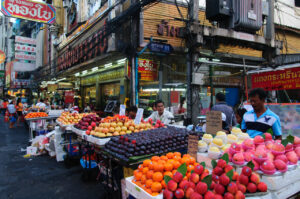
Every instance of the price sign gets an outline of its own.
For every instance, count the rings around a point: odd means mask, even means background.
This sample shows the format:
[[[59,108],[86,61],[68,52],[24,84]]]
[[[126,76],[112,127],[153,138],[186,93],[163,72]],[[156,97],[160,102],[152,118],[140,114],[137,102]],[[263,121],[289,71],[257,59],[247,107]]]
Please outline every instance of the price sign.
[[[134,121],[135,124],[140,124],[141,120],[143,116],[143,113],[144,109],[140,108],[138,108],[135,120]]]
[[[120,107],[119,115],[124,116],[125,114],[126,106],[123,104],[121,104]]]
[[[213,134],[217,134],[215,133],[221,130],[222,130],[222,113],[219,111],[209,111],[211,112],[207,112],[206,117],[206,133]]]
[[[188,140],[188,154],[195,158],[196,159],[197,159],[198,143],[198,139],[200,138],[196,135],[189,135]]]

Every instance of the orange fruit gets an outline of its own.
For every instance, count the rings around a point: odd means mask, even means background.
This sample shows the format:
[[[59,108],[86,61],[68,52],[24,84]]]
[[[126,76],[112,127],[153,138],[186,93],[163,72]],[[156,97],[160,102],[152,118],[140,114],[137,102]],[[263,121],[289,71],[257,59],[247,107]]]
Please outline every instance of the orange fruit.
[[[137,172],[135,176],[134,176],[137,181],[139,181],[140,180],[142,176],[142,172],[138,172],[138,174]]]
[[[161,159],[157,156],[154,156],[150,159],[153,161],[157,161]]]
[[[186,176],[188,177],[186,178],[190,178],[191,174],[189,171]]]
[[[164,168],[163,164],[157,163],[158,164],[154,164],[154,171],[159,172],[159,171],[163,171],[164,169]]]
[[[173,170],[172,172],[173,176],[177,171],[178,170]]]
[[[190,172],[193,170],[194,170],[195,167],[192,165],[188,165],[187,167],[187,171]]]
[[[168,159],[172,159],[174,155],[172,152],[167,153],[166,155]]]
[[[142,185],[140,181],[137,181],[136,184],[137,186],[142,187]]]
[[[188,180],[188,177],[186,176],[182,179],[184,180]]]
[[[151,160],[149,159],[147,159],[143,161],[143,166],[145,167],[149,167],[149,166],[151,162]]]
[[[152,192],[151,196],[152,194],[152,196],[156,196],[160,194],[157,192]]]
[[[170,159],[166,162],[172,164],[173,165],[175,161],[174,159]]]
[[[141,183],[144,184],[145,184],[147,179],[146,175],[142,175],[141,179]]]
[[[158,163],[164,165],[166,162],[166,160],[159,160]]]
[[[151,190],[154,192],[158,192],[158,193],[162,190],[162,186],[160,182],[153,182],[151,186]]]
[[[152,194],[152,190],[150,189],[146,189],[145,191],[149,194],[151,195]]]
[[[168,160],[167,156],[161,156],[160,159],[163,160],[167,161]]]
[[[149,169],[148,167],[144,167],[142,170],[143,175],[144,174],[148,174],[146,173],[150,170]]]
[[[177,156],[181,157],[181,153],[179,152],[174,152],[174,156]]]
[[[164,176],[166,176],[166,175],[171,177],[172,179],[173,175],[171,171],[166,171],[165,173],[164,171]]]
[[[138,166],[138,170],[141,171],[143,170],[143,165],[142,164]]]
[[[167,186],[164,180],[160,183],[162,184],[162,187],[164,190]]]
[[[153,182],[153,180],[151,179],[146,180],[146,184],[145,182],[147,188],[151,188],[151,186]]]
[[[181,159],[181,157],[176,155],[174,155],[173,159],[177,161],[180,161]]]
[[[199,163],[195,162],[194,165],[195,168],[197,166],[200,165]]]
[[[195,158],[194,157],[190,157],[190,161],[189,164],[195,164],[196,162]]]
[[[164,170],[167,171],[172,171],[173,169],[173,165],[169,163],[165,163],[167,164],[164,164]]]
[[[188,154],[185,154],[181,157],[185,157],[189,158],[192,157]]]
[[[180,162],[176,160],[177,161],[174,161],[173,165],[174,169],[176,169],[182,164]]]
[[[153,181],[156,182],[161,182],[163,179],[163,174],[160,172],[155,172],[152,177]]]
[[[151,162],[148,167],[149,167],[150,170],[153,170],[154,168],[154,162],[151,161]]]
[[[188,157],[183,157],[181,160],[181,164],[187,163],[185,164],[188,165],[190,160],[189,159]]]
[[[153,170],[149,170],[146,175],[147,179],[152,179],[152,177],[154,173],[154,171]]]
[[[133,175],[134,173],[134,177],[139,171],[140,170],[134,170]]]

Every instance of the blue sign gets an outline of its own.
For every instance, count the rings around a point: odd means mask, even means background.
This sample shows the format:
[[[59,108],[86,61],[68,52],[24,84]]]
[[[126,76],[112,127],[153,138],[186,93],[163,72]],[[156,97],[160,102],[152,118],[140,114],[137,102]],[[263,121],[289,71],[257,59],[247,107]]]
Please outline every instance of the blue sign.
[[[173,47],[169,44],[165,44],[152,42],[149,45],[149,49],[153,52],[165,53],[168,54],[172,52],[173,51]]]

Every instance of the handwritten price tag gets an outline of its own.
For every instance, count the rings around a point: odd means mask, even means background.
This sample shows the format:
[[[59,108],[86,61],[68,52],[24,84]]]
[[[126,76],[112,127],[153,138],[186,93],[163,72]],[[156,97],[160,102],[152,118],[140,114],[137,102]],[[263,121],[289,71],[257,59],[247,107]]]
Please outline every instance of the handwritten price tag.
[[[124,104],[121,104],[120,107],[119,115],[124,116],[125,114],[125,112],[126,108]]]
[[[135,124],[140,124],[141,120],[143,116],[143,113],[144,109],[140,108],[138,108],[138,109],[135,120],[134,121]]]

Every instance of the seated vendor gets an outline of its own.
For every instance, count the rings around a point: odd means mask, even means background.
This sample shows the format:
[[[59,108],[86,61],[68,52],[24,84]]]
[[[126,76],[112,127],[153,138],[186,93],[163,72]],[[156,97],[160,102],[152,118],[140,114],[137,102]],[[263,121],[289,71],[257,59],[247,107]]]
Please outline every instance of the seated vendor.
[[[253,108],[253,110],[249,111],[244,114],[243,119],[241,126],[241,128],[243,131],[248,133],[251,138],[253,138],[258,135],[261,135],[266,132],[273,132],[273,137],[275,137],[275,139],[280,139],[282,138],[282,134],[280,120],[278,116],[273,112],[269,109],[266,108],[264,104],[267,96],[267,93],[261,88],[257,88],[252,90],[249,94],[250,102]]]

